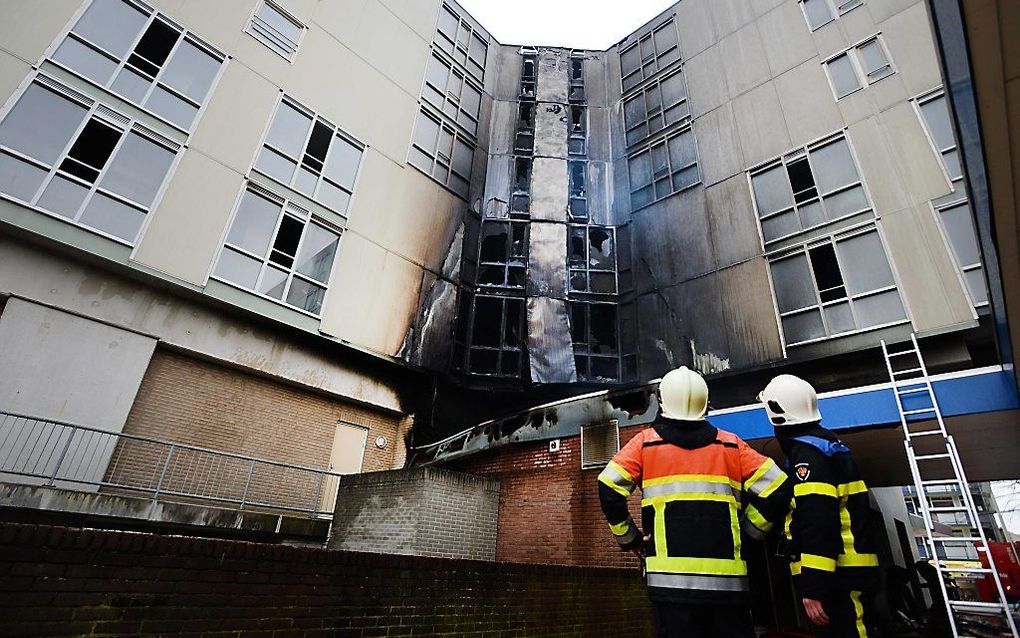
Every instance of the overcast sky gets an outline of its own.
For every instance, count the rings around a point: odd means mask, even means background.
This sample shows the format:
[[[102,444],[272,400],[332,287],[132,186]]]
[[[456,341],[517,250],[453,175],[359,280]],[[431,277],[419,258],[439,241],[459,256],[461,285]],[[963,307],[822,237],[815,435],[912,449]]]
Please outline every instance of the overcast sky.
[[[544,45],[603,50],[616,43],[673,4],[673,0],[458,0],[461,5],[502,44],[539,46]]]
[[[992,483],[992,489],[1005,526],[1010,532],[1020,535],[1020,482],[1015,481],[1001,481]]]

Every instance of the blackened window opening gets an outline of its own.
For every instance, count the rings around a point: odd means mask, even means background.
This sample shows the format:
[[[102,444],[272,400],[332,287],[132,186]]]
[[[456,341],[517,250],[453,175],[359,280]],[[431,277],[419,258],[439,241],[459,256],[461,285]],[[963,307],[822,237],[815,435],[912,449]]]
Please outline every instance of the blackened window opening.
[[[96,119],[91,119],[86,124],[69,151],[67,156],[60,166],[60,170],[93,184],[110,158],[115,147],[121,136],[122,132]]]
[[[822,303],[843,299],[847,296],[844,281],[838,263],[833,244],[826,244],[809,250],[809,255],[817,286],[820,299]]]
[[[273,246],[270,258],[271,261],[288,268],[292,266],[304,227],[303,222],[288,215],[283,215]]]
[[[134,67],[152,77],[156,76],[168,57],[181,33],[158,19],[152,22],[139,41],[128,61]]]
[[[796,203],[801,203],[817,197],[817,191],[814,179],[807,157],[806,157],[787,163],[787,169]]]

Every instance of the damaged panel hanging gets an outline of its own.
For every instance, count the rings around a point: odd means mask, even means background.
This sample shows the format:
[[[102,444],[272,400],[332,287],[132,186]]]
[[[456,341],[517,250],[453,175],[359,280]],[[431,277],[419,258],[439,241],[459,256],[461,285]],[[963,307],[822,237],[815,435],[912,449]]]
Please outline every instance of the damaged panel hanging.
[[[544,297],[533,297],[527,300],[529,357],[532,383],[572,383],[579,380],[575,371],[566,301]]]

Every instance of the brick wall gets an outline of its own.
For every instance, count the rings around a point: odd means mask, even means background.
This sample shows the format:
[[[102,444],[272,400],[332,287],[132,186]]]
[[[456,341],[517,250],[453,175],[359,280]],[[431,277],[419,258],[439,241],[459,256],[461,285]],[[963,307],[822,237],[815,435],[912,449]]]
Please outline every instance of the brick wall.
[[[598,496],[597,477],[601,469],[581,470],[580,436],[562,438],[559,452],[548,452],[548,442],[517,444],[478,454],[448,465],[453,469],[475,475],[495,478],[501,481],[497,537],[497,560],[534,563],[611,566],[637,568],[639,562],[631,554],[620,552],[601,511]],[[636,491],[629,501],[635,521],[640,521],[640,498]],[[620,430],[621,446],[642,430],[636,426]]]
[[[0,523],[0,636],[191,636],[245,638],[364,638],[380,636],[523,638],[533,636],[555,638],[605,636],[650,637],[650,613],[642,581],[633,570],[545,566],[369,554],[195,538]]]
[[[434,467],[420,467],[411,469],[346,476],[342,478],[328,547],[336,549],[455,558],[494,559],[496,555],[496,535],[499,489],[498,481],[456,473]]]

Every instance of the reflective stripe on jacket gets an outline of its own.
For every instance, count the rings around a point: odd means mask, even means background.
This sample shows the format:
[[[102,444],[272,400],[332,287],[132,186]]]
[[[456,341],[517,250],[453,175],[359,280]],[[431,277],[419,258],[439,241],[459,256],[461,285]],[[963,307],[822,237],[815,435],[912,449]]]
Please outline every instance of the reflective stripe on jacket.
[[[653,600],[732,602],[744,598],[748,589],[747,566],[741,555],[741,528],[753,538],[762,538],[783,515],[790,497],[787,476],[772,460],[757,453],[738,437],[701,422],[690,425],[707,434],[697,447],[683,447],[663,439],[653,426],[644,430],[623,446],[599,477],[600,500],[614,536],[624,549],[642,546],[641,533],[652,537],[644,546],[648,587]],[[639,485],[642,490],[641,508],[643,533],[632,519],[625,500]]]

